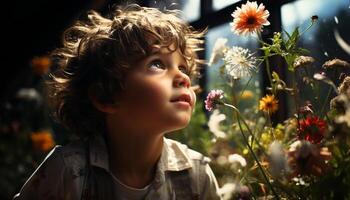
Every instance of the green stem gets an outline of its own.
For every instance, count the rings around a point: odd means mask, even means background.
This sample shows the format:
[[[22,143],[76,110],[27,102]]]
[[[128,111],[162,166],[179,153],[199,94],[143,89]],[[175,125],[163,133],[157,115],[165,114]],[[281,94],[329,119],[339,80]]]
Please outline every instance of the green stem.
[[[241,98],[243,94],[246,89],[247,89],[250,82],[253,78],[253,76],[251,76],[247,83],[245,85],[241,93],[240,92],[240,96]]]
[[[274,133],[273,127],[272,124],[271,116],[269,112],[265,114],[268,116],[266,117],[268,122],[269,129],[269,133],[272,135],[274,140],[276,140]]]
[[[265,57],[266,70],[267,72],[271,87],[272,87],[273,82],[272,81],[271,73],[269,61],[268,57]]]
[[[261,172],[266,182],[270,188],[276,199],[280,199],[277,193],[274,189],[267,176],[258,159],[248,141],[243,131],[243,130],[241,123],[241,119],[242,121],[246,127],[249,133],[252,135],[252,133],[248,125],[243,118],[237,108],[229,104],[224,103],[224,105],[231,108],[236,112],[237,118],[237,119],[241,133],[246,144],[247,144],[248,148],[249,149]]]
[[[299,111],[298,113],[299,108],[298,95],[299,95],[297,89],[297,79],[295,71],[293,72],[292,73],[292,84],[294,93],[293,97],[294,97],[295,108],[295,112],[297,115],[297,127],[300,128],[299,122],[300,118]]]
[[[299,37],[311,28],[314,24],[314,22],[313,22],[301,33],[300,33]]]
[[[272,85],[272,80],[270,66],[269,62],[268,57],[272,55],[266,55],[266,53],[264,50],[264,57],[266,68],[267,73],[270,83],[271,87]],[[264,42],[263,42],[261,34],[258,30],[257,34],[260,42],[261,40],[263,46]]]
[[[324,110],[330,96],[332,91],[332,87],[329,87],[329,89],[327,95],[323,104],[321,110],[320,114],[323,115]],[[325,115],[327,118],[328,120],[328,117],[326,113]]]

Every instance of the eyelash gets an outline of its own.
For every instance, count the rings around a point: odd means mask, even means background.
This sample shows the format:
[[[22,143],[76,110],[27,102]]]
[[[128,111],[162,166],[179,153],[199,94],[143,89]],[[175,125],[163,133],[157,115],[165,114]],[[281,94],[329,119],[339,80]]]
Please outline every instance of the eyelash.
[[[165,69],[165,67],[163,63],[161,62],[163,61],[157,60],[153,60],[151,63],[150,61],[149,68],[153,68],[153,66],[157,65],[159,65],[154,68],[160,68],[161,65],[161,69]]]
[[[149,68],[153,68],[153,65],[156,68],[164,69],[166,68],[162,61],[160,60],[153,60],[151,63],[150,61]],[[183,73],[187,75],[190,75],[190,70],[186,67],[181,65],[179,68],[179,70]],[[159,65],[157,66],[155,66],[155,65]]]

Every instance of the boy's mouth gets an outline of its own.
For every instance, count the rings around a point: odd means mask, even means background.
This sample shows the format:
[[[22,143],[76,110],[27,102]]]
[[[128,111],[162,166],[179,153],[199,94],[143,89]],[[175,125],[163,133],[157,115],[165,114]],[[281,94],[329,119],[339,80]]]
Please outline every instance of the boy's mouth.
[[[190,106],[193,106],[191,95],[185,93],[183,94],[182,94],[170,100],[170,102],[186,102],[190,104]]]

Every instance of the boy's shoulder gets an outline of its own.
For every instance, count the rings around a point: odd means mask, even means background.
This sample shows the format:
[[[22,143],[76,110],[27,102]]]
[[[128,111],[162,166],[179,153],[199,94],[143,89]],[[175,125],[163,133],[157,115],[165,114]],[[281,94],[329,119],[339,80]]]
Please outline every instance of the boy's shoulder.
[[[54,164],[56,168],[70,169],[69,170],[71,174],[76,176],[80,176],[82,171],[83,170],[86,164],[86,151],[84,147],[84,145],[82,141],[75,141],[63,146],[59,145],[55,146],[47,156],[47,158],[42,162],[46,164],[48,168],[52,168]],[[55,162],[52,161],[57,160],[61,161],[59,163]]]

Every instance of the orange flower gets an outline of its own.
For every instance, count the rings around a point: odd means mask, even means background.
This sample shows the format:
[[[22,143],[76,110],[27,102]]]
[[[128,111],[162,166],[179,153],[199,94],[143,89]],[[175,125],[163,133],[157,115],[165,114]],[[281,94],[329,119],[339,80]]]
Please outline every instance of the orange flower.
[[[47,151],[54,147],[55,143],[53,139],[52,134],[48,131],[37,131],[39,132],[34,132],[31,134],[31,138],[34,148],[38,150],[46,152]]]
[[[278,100],[276,100],[274,95],[267,95],[261,99],[259,103],[259,110],[261,110],[267,112],[269,114],[276,112],[278,108]]]
[[[245,4],[243,4],[241,8],[237,7],[237,8],[232,14],[233,19],[234,17],[233,23],[231,23],[232,29],[233,32],[239,35],[247,35],[245,34],[261,31],[263,25],[268,25],[270,24],[268,20],[267,19],[269,15],[269,11],[265,10],[265,6],[262,3],[258,6],[256,2],[249,2],[249,1]]]
[[[43,57],[36,57],[31,60],[31,64],[33,72],[39,75],[43,75],[47,73],[48,72],[50,67],[52,63],[49,57],[45,56],[41,56]]]

